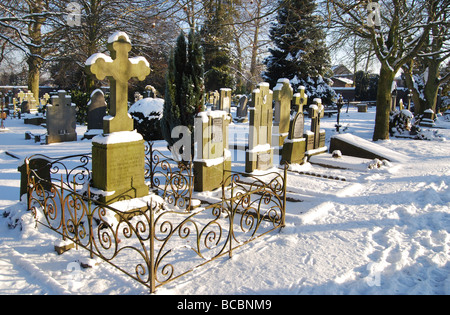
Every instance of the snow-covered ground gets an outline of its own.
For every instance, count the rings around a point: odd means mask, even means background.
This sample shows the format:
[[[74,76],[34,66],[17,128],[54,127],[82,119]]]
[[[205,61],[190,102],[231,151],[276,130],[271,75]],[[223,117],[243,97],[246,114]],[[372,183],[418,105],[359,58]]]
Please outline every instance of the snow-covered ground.
[[[186,295],[209,294],[291,295],[302,294],[450,294],[450,140],[450,122],[445,122],[441,116],[434,141],[418,141],[406,139],[394,139],[378,143],[383,147],[408,156],[411,161],[400,163],[392,163],[379,169],[363,170],[359,164],[350,170],[327,169],[316,165],[293,166],[293,170],[331,175],[347,181],[320,178],[289,172],[289,194],[302,197],[303,203],[288,202],[286,226],[282,231],[270,234],[236,250],[232,258],[220,258],[158,289],[157,294],[181,294]],[[91,269],[82,269],[77,261],[85,259],[87,252],[72,250],[60,256],[52,248],[59,239],[55,234],[43,227],[36,228],[31,215],[23,211],[25,205],[19,202],[20,175],[17,171],[18,160],[6,154],[8,152],[20,157],[41,153],[51,157],[57,157],[91,152],[91,141],[81,139],[86,127],[77,127],[79,141],[75,143],[40,145],[24,138],[25,132],[46,133],[42,127],[25,125],[20,120],[7,120],[5,124],[9,131],[0,134],[0,294],[148,294],[147,289],[104,262]],[[367,113],[359,113],[351,107],[347,114],[344,107],[341,122],[349,133],[370,140],[373,132],[374,108]],[[327,143],[333,134],[337,116],[322,119],[322,126],[327,132]],[[242,136],[246,125],[237,124],[230,126],[230,131]],[[244,143],[241,136],[231,136],[231,142]],[[243,170],[242,160],[234,163],[234,169]]]

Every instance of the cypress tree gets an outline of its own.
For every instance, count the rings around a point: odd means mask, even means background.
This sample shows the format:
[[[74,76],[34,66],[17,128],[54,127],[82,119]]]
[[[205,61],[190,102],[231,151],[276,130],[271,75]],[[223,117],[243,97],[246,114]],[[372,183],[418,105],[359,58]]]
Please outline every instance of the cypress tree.
[[[205,85],[206,91],[213,91],[222,88],[234,88],[235,82],[232,72],[232,68],[233,60],[230,45],[232,34],[230,24],[233,19],[232,14],[233,10],[232,5],[232,1],[220,0],[216,0],[211,2],[208,8],[208,17],[204,23],[201,30],[202,44],[204,50],[205,66]]]
[[[188,44],[183,33],[178,37],[175,49],[171,52],[168,71],[166,75],[166,88],[164,109],[161,121],[161,126],[163,137],[167,142],[170,148],[179,139],[172,139],[171,135],[172,129],[180,125],[186,126],[193,132],[194,121],[195,115],[203,109],[203,93],[204,89],[203,82],[203,55],[195,33],[191,31]]]

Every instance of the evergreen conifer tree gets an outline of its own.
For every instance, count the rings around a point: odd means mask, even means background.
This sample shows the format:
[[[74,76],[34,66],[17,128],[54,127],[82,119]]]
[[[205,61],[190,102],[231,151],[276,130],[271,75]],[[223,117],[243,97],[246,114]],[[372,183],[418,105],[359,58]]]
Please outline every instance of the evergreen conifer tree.
[[[171,138],[172,129],[180,125],[186,126],[193,132],[194,121],[195,115],[203,109],[203,94],[204,90],[203,75],[203,55],[195,33],[192,30],[189,36],[189,42],[186,44],[186,38],[182,32],[178,38],[175,49],[171,52],[168,71],[166,77],[166,89],[163,116],[161,120],[161,128],[163,137],[171,148],[178,139]]]
[[[222,88],[234,88],[235,82],[231,67],[233,63],[233,60],[230,45],[232,34],[230,25],[233,18],[231,13],[233,10],[231,1],[219,0],[211,1],[208,8],[208,17],[204,23],[201,30],[202,44],[204,50],[205,66],[205,85],[206,91],[213,91]]]
[[[320,26],[320,18],[314,15],[317,6],[314,0],[293,0],[289,1],[280,1],[280,9],[277,16],[278,23],[274,24],[270,32],[270,37],[276,47],[269,50],[271,55],[265,59],[265,63],[268,68],[262,77],[274,87],[280,78],[285,78],[289,79],[295,88],[301,85],[305,86],[311,102],[315,97],[322,97],[324,102],[330,104],[335,95],[326,82],[323,78],[330,69],[330,56],[325,41],[325,35]]]

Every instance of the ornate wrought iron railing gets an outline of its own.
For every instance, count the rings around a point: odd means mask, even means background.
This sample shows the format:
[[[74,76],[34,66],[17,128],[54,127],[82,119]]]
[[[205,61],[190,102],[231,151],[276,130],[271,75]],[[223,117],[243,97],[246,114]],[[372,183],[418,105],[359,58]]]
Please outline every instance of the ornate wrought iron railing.
[[[79,182],[75,172],[60,166],[58,173],[71,174],[67,176],[62,175],[59,181],[42,178],[37,170],[30,167],[30,158],[25,163],[28,181],[27,186],[28,204],[38,223],[60,234],[63,240],[89,251],[91,258],[98,257],[147,287],[151,293],[159,287],[175,280],[198,267],[225,255],[232,256],[234,250],[266,234],[283,227],[285,222],[287,166],[282,174],[272,173],[261,176],[224,172],[224,183],[232,183],[227,186],[222,183],[222,197],[220,202],[195,209],[190,209],[190,199],[192,195],[192,166],[188,171],[182,168],[178,171],[164,166],[166,162],[162,160],[153,160],[148,169],[148,175],[155,184],[153,188],[163,196],[153,195],[145,207],[128,212],[119,210],[115,205],[108,206],[91,199],[89,184]],[[169,198],[177,208],[170,205],[160,197]],[[189,188],[180,190],[180,183],[188,183]],[[163,178],[167,182],[155,181],[157,177]],[[167,173],[156,174],[165,169]],[[83,189],[77,190],[78,185]],[[64,159],[57,159],[59,163]]]

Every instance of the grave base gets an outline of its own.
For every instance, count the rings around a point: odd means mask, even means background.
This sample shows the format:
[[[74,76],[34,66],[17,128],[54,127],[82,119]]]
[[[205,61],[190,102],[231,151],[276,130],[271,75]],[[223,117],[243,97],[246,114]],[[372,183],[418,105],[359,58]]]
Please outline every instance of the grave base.
[[[251,173],[257,170],[265,171],[273,167],[273,150],[271,149],[267,151],[251,152],[246,151],[246,164],[245,169],[246,173]]]
[[[212,191],[222,187],[222,183],[226,178],[227,180],[224,186],[228,186],[231,182],[229,177],[231,170],[231,159],[228,159],[223,162],[219,164],[215,165],[208,166],[206,162],[202,161],[194,162],[194,191],[199,192]]]
[[[99,195],[99,201],[108,204],[121,200],[125,200],[144,197],[149,194],[149,188],[145,182],[145,148],[143,140],[122,143],[104,144],[106,137],[102,136],[98,136],[93,140],[92,155],[92,166],[93,188],[92,193]]]
[[[282,152],[282,160],[290,164],[303,164],[305,159],[306,145],[306,139],[304,138],[299,138],[301,139],[290,140],[286,140],[283,147]]]

